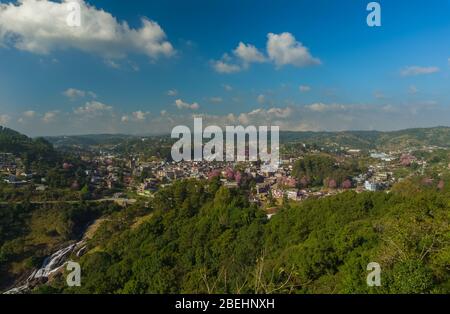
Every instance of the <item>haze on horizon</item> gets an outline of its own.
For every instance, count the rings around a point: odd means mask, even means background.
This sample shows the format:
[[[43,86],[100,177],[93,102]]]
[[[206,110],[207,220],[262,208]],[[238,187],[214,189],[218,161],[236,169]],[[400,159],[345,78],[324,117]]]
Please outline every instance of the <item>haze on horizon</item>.
[[[346,1],[255,1],[178,1],[174,0],[127,4],[122,1],[76,0],[81,6],[81,27],[69,27],[66,22],[68,1],[32,0],[0,0],[0,124],[32,136],[87,134],[168,134],[175,125],[192,125],[194,116],[202,116],[205,125],[279,125],[281,130],[302,131],[377,130],[382,131],[450,125],[450,41],[450,2],[431,0],[425,5],[421,0],[380,1],[382,10],[382,26],[370,28],[366,23],[368,0]]]

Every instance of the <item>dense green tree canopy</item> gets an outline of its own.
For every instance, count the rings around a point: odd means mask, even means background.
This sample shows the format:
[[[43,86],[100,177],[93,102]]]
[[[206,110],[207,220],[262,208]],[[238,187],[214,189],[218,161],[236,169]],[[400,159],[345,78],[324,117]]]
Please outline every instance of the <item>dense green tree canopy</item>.
[[[139,210],[139,206],[115,213],[102,225],[89,245],[89,252],[80,259],[83,271],[83,286],[78,288],[65,288],[62,283],[52,283],[57,290],[72,293],[311,293],[434,293],[450,291],[449,216],[449,190],[422,185],[412,180],[404,182],[391,193],[363,193],[347,192],[331,197],[299,203],[286,203],[272,219],[268,220],[262,211],[247,201],[246,191],[224,188],[210,182],[188,181],[176,183],[157,194],[149,209]],[[372,261],[381,265],[382,287],[367,287],[367,266]]]

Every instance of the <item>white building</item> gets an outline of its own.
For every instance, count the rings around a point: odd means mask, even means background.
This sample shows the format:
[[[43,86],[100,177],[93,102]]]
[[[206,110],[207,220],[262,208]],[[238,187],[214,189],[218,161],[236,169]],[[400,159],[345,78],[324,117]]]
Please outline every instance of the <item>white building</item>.
[[[373,192],[378,190],[378,184],[375,182],[365,181],[365,182],[364,186],[366,190],[370,191],[374,191]]]

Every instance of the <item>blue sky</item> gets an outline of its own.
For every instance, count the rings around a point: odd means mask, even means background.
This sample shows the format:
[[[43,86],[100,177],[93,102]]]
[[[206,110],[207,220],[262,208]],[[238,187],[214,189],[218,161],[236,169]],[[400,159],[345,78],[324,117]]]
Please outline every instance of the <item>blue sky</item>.
[[[382,27],[367,27],[367,0],[341,1],[323,0],[285,1],[251,0],[143,1],[78,1],[81,5],[81,26],[76,30],[65,25],[67,3],[49,1],[24,0],[19,3],[1,0],[0,15],[0,123],[31,135],[79,134],[84,133],[168,133],[173,125],[189,124],[194,115],[202,115],[210,124],[278,124],[283,129],[297,130],[392,129],[441,125],[450,125],[450,0],[411,1],[401,0],[380,1]],[[237,47],[241,42],[242,46],[239,54]]]

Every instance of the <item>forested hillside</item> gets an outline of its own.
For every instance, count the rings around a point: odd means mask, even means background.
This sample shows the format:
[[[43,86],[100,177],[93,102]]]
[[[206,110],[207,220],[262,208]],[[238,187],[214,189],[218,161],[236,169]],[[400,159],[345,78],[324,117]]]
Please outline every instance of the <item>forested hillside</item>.
[[[304,187],[309,186],[321,186],[328,181],[328,182],[333,181],[333,187],[340,186],[347,180],[351,184],[350,178],[361,172],[358,163],[354,160],[343,162],[338,164],[335,159],[330,156],[324,154],[322,155],[306,155],[303,159],[299,159],[294,165],[293,170],[293,175],[300,183],[300,185]]]
[[[364,193],[346,192],[339,195],[318,200],[308,200],[302,203],[286,203],[272,219],[268,220],[264,212],[248,202],[243,191],[221,187],[217,182],[179,182],[159,193],[148,211],[142,212],[130,209],[112,215],[99,229],[90,244],[88,253],[80,259],[83,273],[83,285],[77,288],[66,288],[62,280],[40,288],[35,292],[98,293],[353,293],[450,293],[450,190],[448,186],[423,185],[419,179],[411,179],[398,184],[391,193]],[[368,287],[366,283],[367,265],[370,261],[380,263],[382,270],[382,287]]]
[[[11,153],[18,157],[20,157],[27,168],[54,165],[58,158],[58,155],[51,144],[42,138],[32,139],[13,130],[0,126],[0,152],[5,153]]]
[[[411,147],[432,146],[449,147],[450,139],[450,127],[436,127],[434,128],[421,128],[387,132],[373,131],[354,131],[332,132],[281,132],[280,139],[282,143],[300,142],[309,144],[320,143],[325,146],[335,144],[342,146],[347,146],[360,149],[380,149],[384,150],[389,149],[402,149]]]
[[[140,154],[147,158],[155,157],[165,159],[170,159],[171,146],[176,141],[167,136],[147,136],[145,137],[132,135],[110,134],[100,134],[96,135],[88,135],[66,136],[47,137],[46,140],[53,144],[57,149],[62,151],[81,150],[96,150],[100,149],[108,151],[112,153],[125,154]]]
[[[360,149],[400,149],[412,147],[431,146],[449,147],[450,139],[450,127],[436,127],[434,128],[412,129],[388,132],[374,131],[353,131],[331,132],[300,132],[284,131],[280,132],[280,140],[281,144],[304,143],[309,145],[334,146],[342,146]],[[59,148],[69,149],[71,147],[83,148],[96,147],[108,148],[118,152],[135,152],[164,157],[170,156],[170,148],[173,142],[169,135],[165,136],[146,136],[144,142],[141,136],[105,134],[103,135],[67,136],[48,137],[46,139]]]

